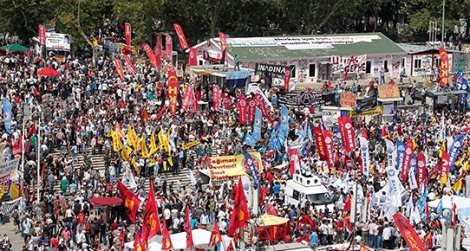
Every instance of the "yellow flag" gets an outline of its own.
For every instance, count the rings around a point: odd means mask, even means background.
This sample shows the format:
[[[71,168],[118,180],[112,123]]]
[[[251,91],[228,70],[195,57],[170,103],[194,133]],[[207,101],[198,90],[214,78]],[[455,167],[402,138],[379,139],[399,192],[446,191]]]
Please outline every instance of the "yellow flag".
[[[128,130],[128,145],[134,147],[134,148],[137,147],[137,135],[133,127],[129,127]]]
[[[446,150],[446,143],[445,139],[442,143],[441,148],[439,152],[439,158],[442,158],[443,151],[444,153]]]
[[[114,129],[116,133],[120,138],[124,138],[125,136],[124,132],[123,132],[119,123],[116,124]]]
[[[460,167],[461,167],[464,160],[464,158],[462,157],[460,158],[455,162],[455,166]]]
[[[459,178],[456,182],[452,187],[452,190],[457,193],[459,191],[462,189],[463,182],[462,181],[463,178]]]
[[[418,144],[417,144],[415,139],[412,139],[412,144],[413,150],[417,148]]]
[[[170,155],[171,153],[170,145],[168,141],[168,139],[166,135],[166,134],[163,133],[163,131],[160,131],[158,137],[159,137],[159,141],[163,149]]]
[[[145,142],[144,134],[143,134],[139,142],[140,142],[140,146],[141,154],[142,158],[147,158],[149,157],[149,153]]]
[[[120,139],[117,135],[115,131],[114,130],[110,130],[108,133],[108,136],[112,138],[113,151],[118,152],[121,148],[122,150],[123,145]]]
[[[130,155],[132,152],[132,148],[131,148],[128,146],[126,146],[123,150],[122,148],[121,154],[122,158],[127,161],[129,159]]]
[[[443,185],[446,185],[448,182],[448,176],[449,175],[445,174],[441,176],[439,180],[441,181],[439,182]]]
[[[141,141],[144,141],[144,134],[142,134],[140,139],[138,139],[136,147],[134,147],[134,154],[137,154],[141,149],[141,145],[142,147]]]
[[[135,159],[133,159],[132,158],[131,163],[138,176],[140,174],[140,170],[139,167],[138,167],[136,162]]]
[[[169,156],[167,160],[169,161],[167,162],[171,165],[169,166],[173,166],[173,163],[172,156]]]
[[[470,172],[470,167],[468,159],[464,164],[461,169],[464,171],[468,172],[469,170]]]
[[[153,155],[157,150],[158,152],[158,148],[156,142],[155,134],[153,131],[150,138],[149,146],[150,150],[149,155]]]

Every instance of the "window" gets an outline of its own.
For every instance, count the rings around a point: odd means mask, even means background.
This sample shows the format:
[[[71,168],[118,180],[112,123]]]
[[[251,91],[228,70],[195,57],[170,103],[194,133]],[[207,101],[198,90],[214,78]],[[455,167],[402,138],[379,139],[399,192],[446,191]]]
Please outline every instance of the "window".
[[[384,60],[384,66],[383,64],[384,72],[389,72],[388,63],[388,61],[386,60]]]
[[[440,65],[440,58],[434,58],[435,62],[434,60],[434,66],[437,67],[435,66],[439,67]]]
[[[291,78],[296,78],[296,66],[294,65],[290,65],[291,74]]]
[[[416,69],[420,69],[421,67],[421,59],[415,59],[414,62],[414,68]]]
[[[316,65],[314,64],[310,64],[309,67],[309,77],[315,77],[316,69]]]
[[[403,58],[401,60],[401,66],[404,67],[405,67],[406,60],[407,59]]]
[[[366,61],[366,74],[372,73],[371,72],[371,61]]]
[[[298,201],[300,201],[300,195],[299,191],[295,190],[293,190],[293,194],[292,198]]]

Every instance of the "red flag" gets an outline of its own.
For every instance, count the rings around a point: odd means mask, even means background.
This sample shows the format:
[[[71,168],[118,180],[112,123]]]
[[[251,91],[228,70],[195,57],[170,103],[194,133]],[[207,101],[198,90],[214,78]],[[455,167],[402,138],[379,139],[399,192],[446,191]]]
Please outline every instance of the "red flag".
[[[342,116],[338,118],[338,122],[343,143],[345,151],[346,154],[351,153],[350,152],[355,150],[356,146],[355,143],[355,139],[354,130],[351,118],[348,116]]]
[[[115,67],[116,72],[122,81],[123,80],[125,79],[123,68],[120,60],[116,58],[114,60],[113,58],[113,62]]]
[[[146,53],[146,54],[149,59],[149,60],[153,67],[157,68],[155,69],[160,69],[158,65],[157,64],[157,59],[154,53],[148,43],[144,43],[143,45],[142,43],[142,48]]]
[[[218,85],[214,84],[212,86],[212,93],[213,105],[213,109],[214,111],[218,111],[219,109],[219,102],[220,94]]]
[[[333,137],[331,133],[327,130],[322,130],[322,134],[324,138],[324,142],[326,147],[327,153],[327,164],[329,168],[333,167],[334,163],[334,150]]]
[[[426,251],[426,249],[423,242],[420,238],[419,236],[409,222],[403,215],[399,214],[394,214],[393,218],[398,229],[400,233],[406,242],[411,251]]]
[[[311,217],[310,215],[306,214],[301,216],[298,222],[301,224],[308,225],[310,225],[312,229],[316,229],[317,224],[314,221]]]
[[[148,113],[146,108],[144,107],[142,108],[141,117],[144,121],[145,120],[150,118],[150,115]]]
[[[381,137],[383,138],[387,137],[387,132],[385,126],[382,126]]]
[[[175,23],[174,22],[173,26],[175,30],[178,37],[179,43],[180,41],[181,48],[183,51],[187,49],[188,48],[188,44],[185,37],[183,30],[179,24]]]
[[[146,235],[144,236],[147,240],[153,237],[154,236],[161,230],[159,217],[155,199],[153,185],[150,185],[149,192],[147,195],[147,202],[144,213],[144,222],[143,226],[146,230]]]
[[[130,190],[118,180],[117,187],[117,188],[120,193],[124,203],[125,208],[126,206],[128,216],[130,220],[134,223],[135,223],[136,214],[138,209],[140,205],[140,199]]]
[[[452,210],[452,226],[456,226],[457,222],[457,210],[456,203],[453,203]]]
[[[248,220],[250,220],[250,217],[247,206],[247,202],[245,196],[243,188],[243,185],[240,177],[236,187],[236,191],[234,203],[230,218],[230,225],[228,230],[228,234],[229,236],[233,236],[237,229],[238,229],[247,225]]]
[[[27,135],[27,139],[28,139],[33,135],[36,133],[35,124],[33,124],[31,128],[29,130]]]
[[[155,50],[157,70],[160,71],[162,59],[163,53],[162,43],[162,39],[160,34],[156,34],[156,43]]]
[[[178,90],[178,80],[176,76],[176,72],[172,71],[168,73],[168,91],[169,105],[170,111],[172,115],[175,115],[177,106]]]
[[[171,64],[172,60],[172,38],[170,34],[166,34],[165,37],[165,42],[166,60],[170,62]]]
[[[445,49],[441,47],[439,50],[440,63],[440,67],[439,72],[440,70],[439,76],[441,88],[447,86],[448,82],[449,74],[449,64],[448,55]]]
[[[123,57],[126,65],[127,71],[130,75],[136,75],[137,73],[137,69],[129,58],[125,55],[121,56]]]
[[[169,250],[173,249],[173,247],[169,232],[166,225],[166,221],[163,221],[162,234],[162,246],[161,250]]]
[[[426,223],[429,223],[430,221],[430,214],[428,202],[427,201],[425,207]]]
[[[186,249],[188,249],[188,250],[192,248],[194,244],[192,235],[192,231],[190,219],[189,214],[189,207],[186,207],[185,218],[184,226],[184,230],[187,234],[186,239]]]
[[[238,104],[239,114],[239,124],[241,125],[245,125],[246,123],[246,119],[247,105],[247,101],[245,97],[241,95],[237,98],[239,99]]]
[[[15,155],[21,153],[22,149],[23,141],[23,135],[20,135],[20,136],[16,142],[12,145],[12,154]]]
[[[247,98],[248,104],[248,121],[251,125],[252,124],[254,119],[256,107],[256,102],[253,98],[249,98],[248,100]]]
[[[124,26],[124,32],[125,40],[127,47],[130,47],[131,45],[131,27],[130,23],[125,23]]]
[[[187,84],[186,87],[185,91],[183,95],[182,102],[182,108],[184,111],[188,111],[190,106],[193,102],[195,102],[194,98],[194,94],[193,87],[189,84]]]
[[[420,187],[422,183],[424,183],[427,176],[426,160],[424,155],[421,153],[417,153],[417,169],[418,167],[417,176],[418,189]]]
[[[137,251],[143,251],[145,250],[142,244],[142,242],[141,231],[136,231],[134,238],[134,250]]]
[[[351,209],[351,205],[352,197],[349,193],[348,195],[343,209],[344,211],[348,211],[348,213]]]
[[[285,66],[287,67],[284,67],[284,89],[287,93],[289,90],[289,86],[291,74],[291,70],[289,66]]]
[[[432,231],[431,231],[425,236],[424,241],[425,246],[426,244],[427,250],[431,250],[433,247],[432,235]]]
[[[300,171],[301,167],[300,161],[301,162],[300,158],[296,149],[292,149],[291,147],[288,152],[289,156],[289,160],[290,166],[289,172],[292,176],[294,174],[296,170],[299,171]]]
[[[400,176],[403,181],[407,181],[408,177],[409,171],[410,166],[413,153],[413,144],[411,140],[407,140],[405,146],[405,153],[403,159],[402,167],[401,168],[401,172]]]
[[[227,48],[227,43],[226,36],[223,32],[219,32],[219,37],[221,48],[222,53],[225,53],[225,56],[223,57],[225,60],[226,61],[228,60],[227,55],[228,55]]]
[[[189,57],[188,64],[191,66],[197,66],[197,48],[190,48],[189,51]]]
[[[361,128],[360,132],[361,136],[367,140],[369,140],[368,136],[368,132],[366,128]]]
[[[222,242],[222,237],[219,228],[218,223],[219,222],[215,221],[214,226],[211,232],[210,240],[209,244],[210,248],[211,246],[215,246],[220,243]]]
[[[321,160],[327,161],[328,159],[328,151],[325,140],[324,136],[320,127],[314,127],[313,129],[315,141],[319,155]]]
[[[46,38],[46,29],[44,25],[39,25],[38,27],[38,31],[39,45],[41,46],[45,44]]]
[[[443,150],[442,155],[440,162],[441,169],[440,173],[440,177],[441,183],[447,183],[447,179],[449,171],[449,168],[450,158],[447,152]]]

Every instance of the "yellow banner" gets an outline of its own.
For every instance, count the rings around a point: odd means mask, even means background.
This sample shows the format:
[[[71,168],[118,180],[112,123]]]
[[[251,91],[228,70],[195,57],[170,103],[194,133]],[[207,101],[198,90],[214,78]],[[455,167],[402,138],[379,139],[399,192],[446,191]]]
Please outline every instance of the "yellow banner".
[[[184,150],[191,148],[200,144],[200,142],[196,141],[191,141],[193,142],[189,142],[183,145],[182,148]]]
[[[213,157],[209,158],[208,168],[210,177],[212,181],[221,181],[228,180],[236,178],[240,176],[250,176],[250,169],[246,159],[242,153],[238,155],[223,156],[217,157]],[[257,167],[259,174],[263,172],[263,166],[260,153],[256,152],[250,152],[251,158],[254,162]]]
[[[359,117],[374,116],[381,115],[383,113],[382,106],[376,106],[376,107],[370,110],[365,111],[361,113],[357,113],[355,110],[351,111],[351,117]]]

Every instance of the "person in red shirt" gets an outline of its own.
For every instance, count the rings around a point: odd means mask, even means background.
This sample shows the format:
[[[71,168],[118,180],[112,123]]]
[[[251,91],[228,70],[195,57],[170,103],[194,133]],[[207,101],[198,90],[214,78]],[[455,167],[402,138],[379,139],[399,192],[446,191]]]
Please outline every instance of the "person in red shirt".
[[[54,250],[58,250],[59,244],[59,239],[56,237],[54,237],[50,239],[50,245],[52,249],[52,250],[56,251]]]
[[[80,225],[85,224],[85,221],[86,217],[84,213],[83,214],[83,210],[81,210],[79,214],[77,216],[77,223]]]

